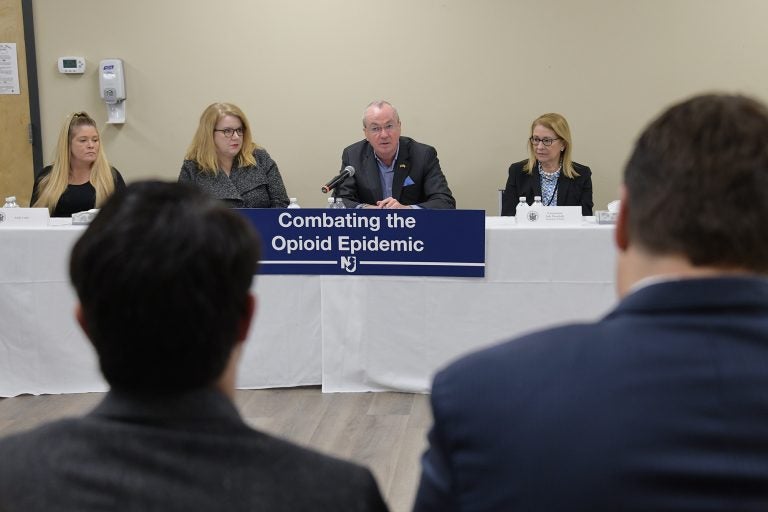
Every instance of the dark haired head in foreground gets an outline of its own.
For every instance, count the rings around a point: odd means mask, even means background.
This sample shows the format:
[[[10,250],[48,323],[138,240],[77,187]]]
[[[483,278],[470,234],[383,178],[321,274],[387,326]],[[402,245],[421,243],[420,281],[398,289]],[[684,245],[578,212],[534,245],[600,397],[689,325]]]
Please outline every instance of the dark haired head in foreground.
[[[436,374],[432,396],[434,420],[415,507],[416,511],[583,510],[668,510],[763,511],[768,504],[768,241],[768,112],[763,104],[743,96],[709,95],[692,98],[666,110],[640,135],[628,164],[617,230],[619,305],[597,323],[565,326],[531,334],[463,358]]]
[[[103,208],[73,249],[70,264],[70,275],[81,305],[79,319],[98,352],[103,374],[113,389],[156,394],[208,386],[221,376],[233,350],[245,337],[254,305],[250,289],[260,255],[259,241],[245,218],[225,208],[190,186],[148,182],[133,184],[126,193],[118,195]]]
[[[706,95],[694,98],[673,107],[658,117],[639,138],[625,171],[625,222],[621,225],[619,245],[622,249],[634,244],[654,256],[678,255],[693,267],[714,267],[723,271],[732,270],[768,274],[768,154],[768,112],[765,105],[747,97]]]
[[[134,184],[111,198],[72,250],[70,272],[80,303],[76,317],[96,348],[103,374],[112,388],[102,403],[86,417],[60,421],[0,441],[0,509],[4,511],[70,510],[201,511],[387,510],[370,471],[293,445],[248,428],[232,403],[237,363],[256,307],[251,288],[259,257],[259,240],[246,220],[196,188],[180,184],[147,182]]]

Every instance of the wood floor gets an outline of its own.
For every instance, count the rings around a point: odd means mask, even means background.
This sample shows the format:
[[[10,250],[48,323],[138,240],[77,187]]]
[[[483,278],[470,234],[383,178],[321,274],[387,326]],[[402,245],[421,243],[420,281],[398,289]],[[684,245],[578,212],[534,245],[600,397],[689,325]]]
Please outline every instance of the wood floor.
[[[333,455],[360,463],[371,468],[390,507],[393,512],[405,512],[411,509],[420,471],[420,456],[426,446],[426,435],[431,423],[428,395],[418,395],[403,393],[353,393],[323,394],[318,387],[263,390],[237,390],[236,402],[242,415],[253,427]],[[29,429],[41,423],[67,416],[79,415],[93,408],[104,395],[97,393],[81,394],[29,396],[0,399],[0,437],[18,431]]]

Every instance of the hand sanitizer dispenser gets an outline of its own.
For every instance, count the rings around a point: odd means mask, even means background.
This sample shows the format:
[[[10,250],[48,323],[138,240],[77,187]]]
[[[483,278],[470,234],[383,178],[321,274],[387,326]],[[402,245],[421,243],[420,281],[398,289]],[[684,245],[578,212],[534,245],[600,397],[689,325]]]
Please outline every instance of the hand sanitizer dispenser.
[[[100,96],[106,103],[108,114],[108,124],[120,124],[125,123],[125,98],[126,100],[124,73],[123,63],[121,59],[105,59],[100,61],[99,72]]]

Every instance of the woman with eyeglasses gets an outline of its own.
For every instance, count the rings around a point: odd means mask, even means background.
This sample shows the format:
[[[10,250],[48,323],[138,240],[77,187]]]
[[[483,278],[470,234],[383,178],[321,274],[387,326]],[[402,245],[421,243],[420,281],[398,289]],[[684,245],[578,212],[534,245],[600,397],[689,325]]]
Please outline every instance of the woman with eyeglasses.
[[[512,164],[509,169],[509,174],[502,202],[502,216],[514,216],[520,197],[525,196],[528,204],[532,204],[535,196],[540,196],[544,206],[581,206],[583,216],[591,216],[593,207],[591,173],[590,168],[572,161],[572,140],[569,125],[562,115],[555,113],[549,113],[540,116],[532,122],[528,145],[529,159]]]
[[[86,112],[78,112],[68,115],[60,131],[53,164],[45,167],[35,180],[30,203],[33,207],[48,207],[51,217],[69,217],[74,213],[100,207],[113,192],[126,188],[124,181],[118,170],[109,165],[101,144],[99,132],[93,119]]]
[[[264,148],[259,147],[253,142],[250,127],[246,117],[240,108],[230,103],[214,103],[207,107],[201,115],[199,125],[185,157],[178,180],[180,182],[190,182],[234,208],[266,208],[286,206],[290,203],[277,165]]]

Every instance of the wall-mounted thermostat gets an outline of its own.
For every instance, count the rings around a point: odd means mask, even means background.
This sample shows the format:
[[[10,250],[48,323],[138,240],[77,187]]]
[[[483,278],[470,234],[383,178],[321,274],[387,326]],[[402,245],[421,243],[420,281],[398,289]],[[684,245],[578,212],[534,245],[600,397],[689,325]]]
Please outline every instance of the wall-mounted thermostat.
[[[58,69],[60,73],[69,74],[84,74],[86,67],[85,57],[67,56],[69,57],[60,57],[58,60]]]

